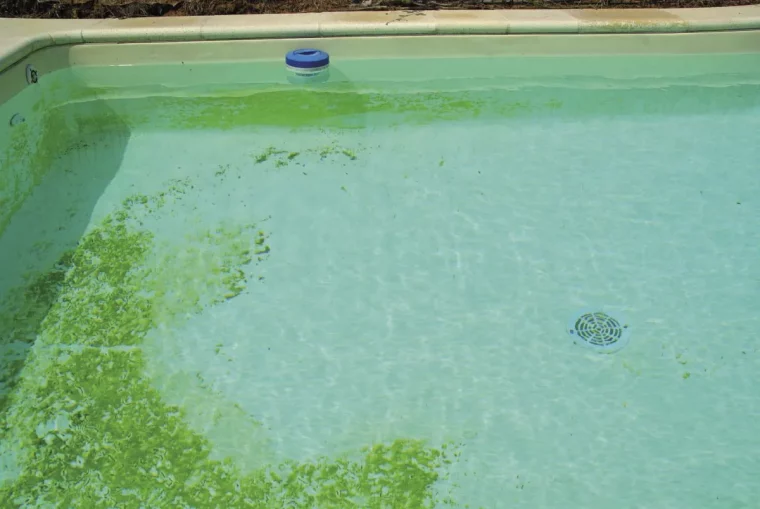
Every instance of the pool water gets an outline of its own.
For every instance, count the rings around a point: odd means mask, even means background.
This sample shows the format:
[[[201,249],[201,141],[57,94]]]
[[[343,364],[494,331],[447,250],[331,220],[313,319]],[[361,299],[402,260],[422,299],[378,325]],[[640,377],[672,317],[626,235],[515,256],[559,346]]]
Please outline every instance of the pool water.
[[[480,80],[413,75],[414,63],[381,63],[396,79],[358,78],[368,62],[335,64],[331,83],[315,88],[290,86],[274,64],[249,64],[262,78],[254,83],[208,83],[220,70],[210,64],[185,68],[207,78],[157,86],[166,68],[95,68],[49,74],[50,88],[27,90],[0,108],[3,117],[24,110],[27,122],[6,129],[0,241],[0,503],[3,507],[596,508],[750,508],[760,496],[760,439],[758,435],[760,364],[760,166],[760,55],[739,55],[735,70],[715,72],[714,60],[695,58],[664,77],[658,72],[671,68],[664,56],[641,59],[638,76],[568,75],[539,60],[438,61],[436,69],[478,69]],[[631,341],[615,354],[600,354],[573,342],[567,326],[584,309],[624,317]],[[511,63],[533,72],[518,77],[488,74]],[[607,69],[611,60],[589,60],[589,68]]]

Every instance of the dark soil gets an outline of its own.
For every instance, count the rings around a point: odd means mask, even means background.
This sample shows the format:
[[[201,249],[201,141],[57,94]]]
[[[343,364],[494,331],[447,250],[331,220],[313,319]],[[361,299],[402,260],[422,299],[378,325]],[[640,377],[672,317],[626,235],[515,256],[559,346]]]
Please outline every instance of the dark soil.
[[[426,10],[449,9],[525,9],[584,8],[640,8],[707,7],[756,4],[759,0],[141,0],[0,0],[0,17],[75,18],[116,18],[162,16],[244,14],[374,10]]]

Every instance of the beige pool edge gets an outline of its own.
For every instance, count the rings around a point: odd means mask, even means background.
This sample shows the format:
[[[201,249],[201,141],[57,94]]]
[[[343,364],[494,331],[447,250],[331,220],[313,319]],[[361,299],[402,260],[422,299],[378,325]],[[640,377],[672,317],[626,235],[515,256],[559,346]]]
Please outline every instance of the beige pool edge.
[[[267,39],[372,36],[551,34],[688,33],[760,29],[760,5],[695,9],[581,10],[542,10],[349,12],[305,14],[150,18],[87,20],[45,20],[0,18],[0,72],[37,50],[53,46],[96,43],[135,43],[181,41],[213,41],[243,39]]]

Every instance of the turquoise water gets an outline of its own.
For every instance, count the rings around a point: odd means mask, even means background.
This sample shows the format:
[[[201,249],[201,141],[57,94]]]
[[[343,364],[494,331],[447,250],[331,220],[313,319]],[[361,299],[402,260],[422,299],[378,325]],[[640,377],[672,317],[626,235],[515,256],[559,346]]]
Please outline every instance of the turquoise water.
[[[337,65],[333,83],[322,89],[294,89],[264,65],[261,83],[234,85],[104,86],[109,69],[91,69],[58,78],[73,88],[25,95],[0,108],[3,114],[39,101],[54,101],[62,148],[33,184],[15,186],[17,207],[0,239],[4,309],[0,487],[6,506],[194,507],[751,508],[760,495],[760,440],[757,435],[760,371],[760,227],[759,179],[760,73],[720,69],[704,58],[658,79],[667,62],[653,58],[640,72],[647,77],[564,76],[534,62],[537,77],[486,77],[498,64],[478,67],[484,78],[470,88],[458,79],[350,81],[367,63]],[[626,317],[631,342],[615,354],[600,354],[573,343],[566,325],[578,311],[591,309]],[[136,68],[133,75],[150,82],[151,68]]]

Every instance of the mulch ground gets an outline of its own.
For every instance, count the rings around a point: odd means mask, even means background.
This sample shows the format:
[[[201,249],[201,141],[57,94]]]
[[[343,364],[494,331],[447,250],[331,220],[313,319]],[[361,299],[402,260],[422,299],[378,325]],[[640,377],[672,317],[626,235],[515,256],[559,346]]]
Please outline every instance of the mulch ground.
[[[472,9],[544,9],[567,8],[639,8],[706,7],[756,4],[759,0],[141,0],[0,0],[0,17],[73,18],[116,18],[160,16],[207,15],[316,12],[335,11]]]

